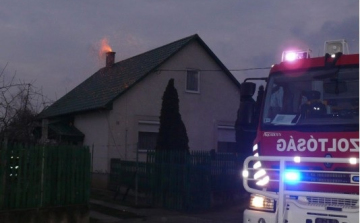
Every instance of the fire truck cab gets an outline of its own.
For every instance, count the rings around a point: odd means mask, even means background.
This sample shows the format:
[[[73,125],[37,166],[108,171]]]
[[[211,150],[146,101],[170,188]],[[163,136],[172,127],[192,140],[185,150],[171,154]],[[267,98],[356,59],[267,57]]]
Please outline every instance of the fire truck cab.
[[[309,51],[283,52],[283,62],[272,66],[268,77],[259,117],[256,137],[252,149],[254,154],[244,161],[242,174],[244,187],[251,195],[249,208],[245,210],[243,222],[262,223],[288,222],[307,223],[342,223],[359,222],[359,54],[346,54],[347,44],[345,40],[325,42],[325,56],[310,58]],[[243,86],[254,83],[244,81]]]

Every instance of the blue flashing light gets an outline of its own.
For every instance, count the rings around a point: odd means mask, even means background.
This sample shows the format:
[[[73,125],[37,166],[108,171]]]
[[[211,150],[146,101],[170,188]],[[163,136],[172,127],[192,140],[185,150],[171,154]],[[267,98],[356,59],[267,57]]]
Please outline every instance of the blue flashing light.
[[[352,181],[357,182],[359,182],[359,176],[353,176],[352,179]]]
[[[300,180],[300,173],[297,171],[292,171],[294,170],[285,172],[285,182],[291,184],[295,184],[299,182]]]

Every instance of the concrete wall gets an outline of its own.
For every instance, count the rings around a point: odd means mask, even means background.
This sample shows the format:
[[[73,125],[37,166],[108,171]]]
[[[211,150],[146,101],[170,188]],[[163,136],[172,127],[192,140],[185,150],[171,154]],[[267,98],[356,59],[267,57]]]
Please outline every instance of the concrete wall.
[[[92,172],[103,174],[108,172],[109,166],[108,143],[108,137],[109,133],[108,128],[108,111],[95,111],[97,112],[88,113],[76,116],[74,120],[74,124],[85,136],[84,141],[84,145],[85,145],[90,147],[90,151],[93,155]]]

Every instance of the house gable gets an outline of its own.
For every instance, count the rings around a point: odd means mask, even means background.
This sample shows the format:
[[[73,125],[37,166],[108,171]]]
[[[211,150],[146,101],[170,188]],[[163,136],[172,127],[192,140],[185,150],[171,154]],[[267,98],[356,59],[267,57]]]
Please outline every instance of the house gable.
[[[141,133],[147,132],[151,133],[158,129],[159,125],[159,119],[163,94],[169,80],[173,78],[175,81],[175,86],[178,92],[180,104],[180,113],[188,132],[190,149],[194,150],[198,149],[205,150],[216,149],[218,141],[217,132],[218,126],[234,126],[239,99],[239,88],[226,73],[216,61],[199,42],[193,41],[179,51],[155,70],[147,75],[142,81],[135,85],[124,94],[113,102],[113,108],[109,113],[109,127],[111,134],[109,134],[109,141],[119,146],[112,145],[109,150],[110,157],[119,157],[125,159],[135,159],[135,154],[137,144]],[[200,80],[201,88],[199,93],[194,93],[186,91],[186,77],[187,69],[195,69],[200,71],[201,75]],[[127,132],[120,138],[111,138],[110,136]],[[149,128],[145,129],[144,124],[148,127],[151,125],[151,129]]]
[[[72,114],[101,109],[110,109],[114,100],[121,96],[125,92],[143,79],[147,75],[154,71],[170,58],[191,42],[196,40],[225,72],[228,77],[232,80],[235,85],[239,86],[238,82],[214,54],[201,39],[198,35],[193,35],[174,42],[144,53],[116,63],[111,67],[105,67],[101,69],[46,109],[40,113],[39,118],[46,118]]]

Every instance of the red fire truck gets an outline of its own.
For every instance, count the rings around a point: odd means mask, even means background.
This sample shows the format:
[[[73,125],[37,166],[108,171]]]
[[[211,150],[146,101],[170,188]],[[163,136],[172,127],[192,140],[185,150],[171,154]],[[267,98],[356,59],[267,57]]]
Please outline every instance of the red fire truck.
[[[253,146],[253,156],[248,157],[244,162],[243,169],[243,186],[251,194],[249,208],[245,210],[243,223],[282,223],[286,222],[307,223],[352,223],[359,222],[359,54],[346,54],[347,44],[345,40],[325,42],[325,56],[310,58],[309,51],[284,52],[282,62],[273,66],[267,79],[266,87],[261,104],[256,136]],[[254,89],[255,83],[245,81],[242,85],[245,89]]]

